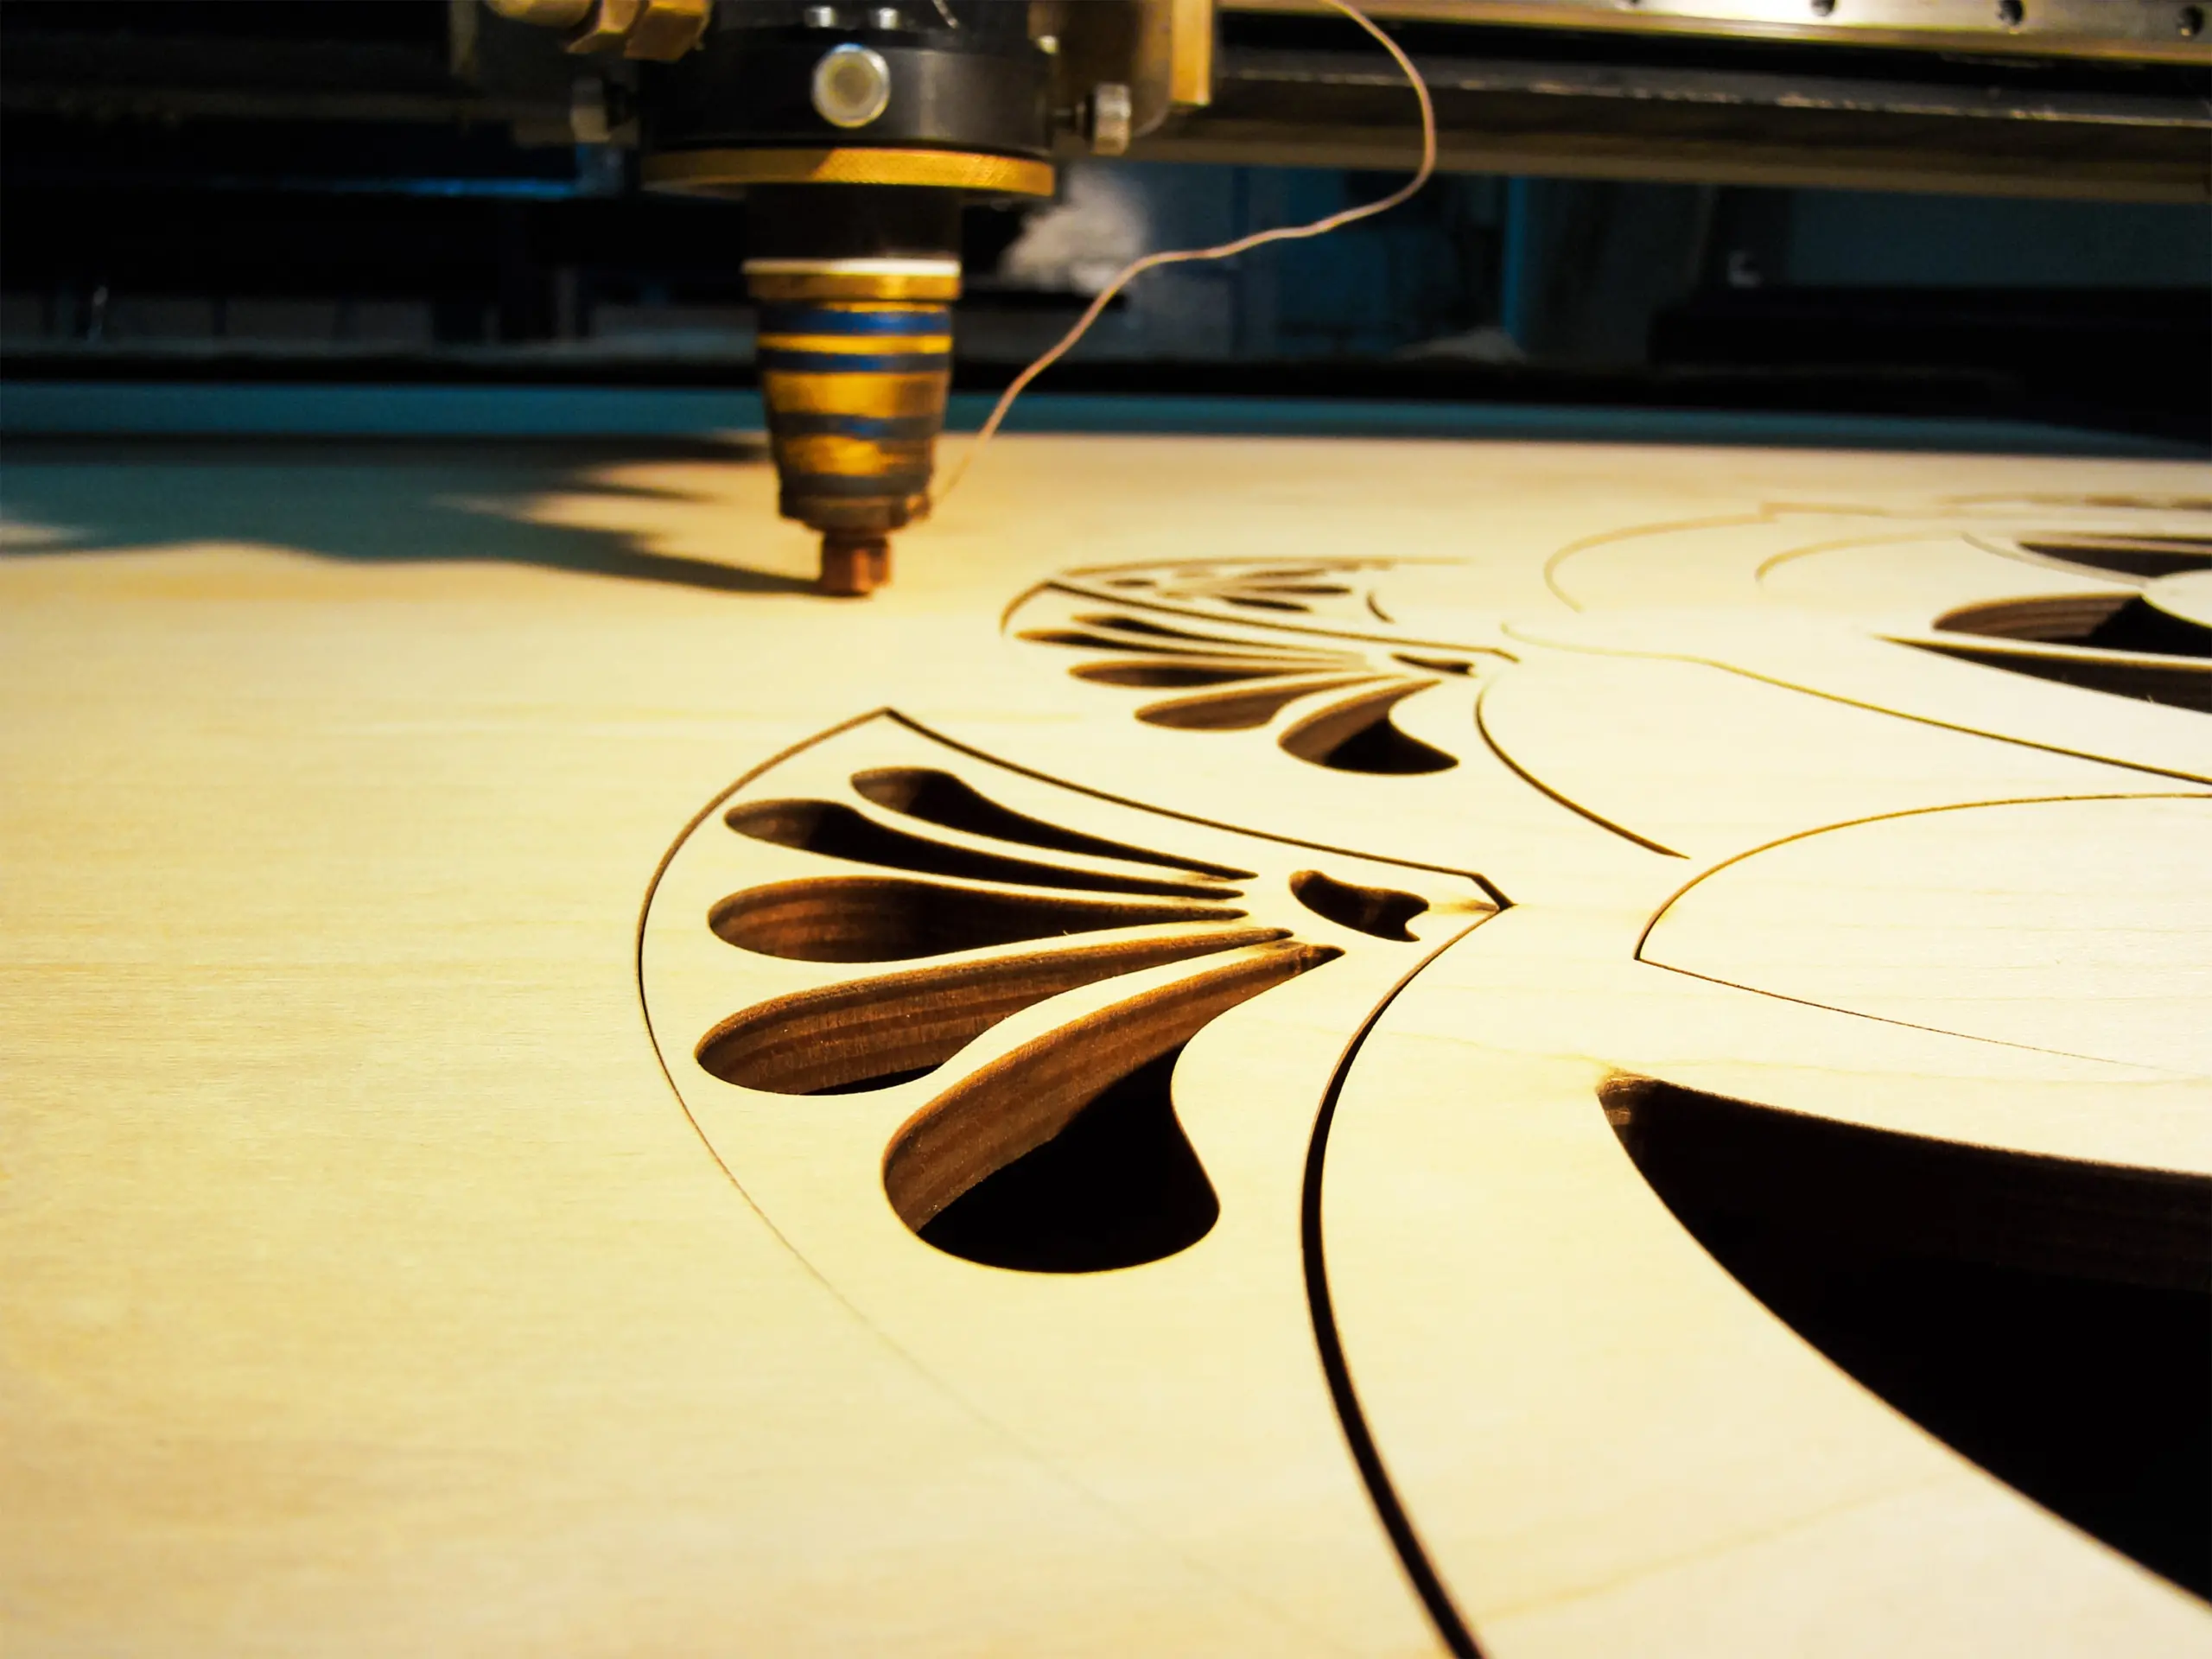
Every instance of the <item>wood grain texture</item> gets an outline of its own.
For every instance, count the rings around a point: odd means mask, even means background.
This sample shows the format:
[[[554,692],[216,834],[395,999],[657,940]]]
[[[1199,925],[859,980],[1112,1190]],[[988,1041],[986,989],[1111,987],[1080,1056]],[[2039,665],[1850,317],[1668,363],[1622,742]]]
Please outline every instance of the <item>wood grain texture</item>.
[[[255,449],[13,455],[0,577],[0,1053],[1,1628],[23,1653],[1431,1653],[1464,1632],[1488,1655],[2212,1652],[2212,1613],[1941,1444],[1790,1331],[1684,1230],[1623,1143],[1647,1087],[1819,1127],[1909,1199],[1879,1137],[2185,1185],[2212,1173],[2201,880],[2212,754],[2202,715],[1929,651],[1964,609],[2089,596],[2200,628],[2201,467],[1449,444],[1007,439],[866,604],[811,596],[806,535],[777,523],[764,461]],[[1101,1271],[1020,1271],[942,1249],[885,1185],[902,1134],[956,1108],[970,1193],[1021,1167],[1026,1129],[989,1086],[1027,1053],[1075,1067],[1052,1113],[1185,1033],[1167,1117],[1218,1212],[1152,1258]],[[1203,976],[1299,954],[1299,971],[1213,1008]],[[2149,1243],[2089,1230],[2067,1270],[2124,1277]]]

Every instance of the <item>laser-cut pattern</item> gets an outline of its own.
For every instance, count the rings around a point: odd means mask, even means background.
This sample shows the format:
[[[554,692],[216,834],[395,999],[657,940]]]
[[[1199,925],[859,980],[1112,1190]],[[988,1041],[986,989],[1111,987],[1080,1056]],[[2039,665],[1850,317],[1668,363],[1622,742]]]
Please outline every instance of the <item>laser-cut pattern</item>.
[[[2212,775],[2144,676],[2196,672],[2190,653],[2143,652],[2142,612],[2199,630],[2184,569],[2183,532],[2075,528],[2064,545],[2164,560],[2110,582],[2017,527],[2187,509],[1958,503],[1916,517],[1772,509],[1723,524],[1628,532],[1563,550],[1549,567],[1566,609],[1503,611],[1454,591],[1452,567],[1378,561],[1184,563],[1073,573],[1029,594],[1005,620],[1015,658],[1052,676],[1077,717],[954,722],[967,753],[879,720],[791,757],[717,807],[767,863],[714,892],[707,822],[679,850],[648,918],[647,1001],[677,1090],[741,1184],[794,1235],[874,1195],[911,1245],[1030,1277],[1210,1262],[1255,1209],[1221,1151],[1234,1103],[1221,1057],[1290,1051],[1291,1009],[1314,1047],[1274,1110],[1285,1135],[1325,1100],[1307,1160],[1306,1262],[1316,1338],[1356,1332],[1333,1397],[1379,1512],[1409,1514],[1431,1542],[1397,1541],[1409,1569],[1467,1582],[1457,1517],[1486,1502],[1425,1478],[1465,1457],[1466,1425],[1433,1419],[1398,1376],[1455,1363],[1436,1331],[1484,1331],[1519,1317],[1472,1266],[1431,1283],[1425,1337],[1395,1330],[1425,1213],[1393,1179],[1493,1117],[1484,1166],[1443,1160],[1469,1183],[1527,1172],[1561,1224],[1633,1233],[1661,1279],[1712,1268],[1620,1210],[1631,1189],[1705,1214],[1669,1163],[1665,1102],[1718,1099],[1751,1128],[1728,1143],[1736,1187],[1815,1179],[1897,1185],[1895,1193],[1823,1189],[1783,1220],[1872,1219],[1852,1249],[1937,1251],[1942,1273],[1985,1266],[2199,1294],[2179,1239],[2212,1192],[2212,1157],[2184,1126],[2212,1071],[2186,1043],[2149,1065],[2099,1037],[2054,1056],[1977,1019],[1830,993],[1845,939],[1752,881],[1774,844],[1983,804],[2142,794]],[[1750,1287],[1873,1387],[2041,1500],[2185,1582],[2186,1548],[2020,1463],[2018,1440],[1980,1438],[1876,1366],[1717,1233],[1707,1243]],[[1548,1153],[1483,1103],[1598,1117],[1592,1064],[1611,1077],[1604,1103],[1650,1183],[1592,1193],[1535,1178]],[[1908,1457],[1885,1422],[1778,1357],[1772,1399],[1715,1401],[1743,1441],[1783,1462],[1802,1410],[1880,1457]],[[905,966],[716,992],[696,915],[794,914],[812,904],[830,920],[758,930],[792,960]],[[1384,975],[1482,910],[1421,868],[1453,830],[1540,896],[1425,966],[1401,1001]],[[2026,658],[2122,658],[2137,684],[2046,681],[2045,700],[1995,695]],[[1956,993],[1961,975],[1901,946],[1853,969],[1892,997]],[[1404,861],[1392,867],[1189,824],[1044,782],[1042,774],[1135,802]],[[2027,1509],[2003,1510],[2016,1559],[2059,1574],[2096,1572]],[[1639,1268],[1576,1305],[1630,1349],[1649,1330],[1628,1289]],[[1595,1459],[1640,1459],[1706,1419],[1660,1389],[1649,1430]],[[1821,1638],[1835,1652],[1889,1637],[1878,1588]],[[1685,927],[1739,892],[1759,914],[1689,949]],[[1835,1138],[1833,1167],[1799,1157],[1767,1130],[1796,1123]],[[861,881],[887,883],[880,938],[836,899]],[[1296,817],[1300,770],[1330,783],[1336,819]],[[2021,923],[2003,915],[1969,921],[2001,965]],[[1760,927],[1789,942],[1771,971],[1740,954]],[[979,1318],[991,1349],[1017,1338],[1012,1301]],[[2020,1248],[2056,1205],[2075,1217],[2071,1231]],[[1747,1583],[1727,1603],[1737,1624],[1770,1617]],[[1480,1231],[1457,1206],[1438,1219],[1459,1247]],[[873,1308],[868,1272],[835,1281]],[[1478,1210],[1539,1201],[1486,1188]],[[1161,1386],[1212,1387],[1202,1363]],[[1435,1071],[1443,1043],[1468,1070]]]
[[[1238,1005],[1346,955],[1414,943],[1408,925],[1426,914],[1461,928],[1497,908],[1477,881],[1339,858],[1317,868],[1312,852],[1205,831],[1198,839],[1241,855],[1230,861],[1185,852],[1193,827],[1153,818],[1139,842],[1092,827],[1143,817],[1007,772],[881,719],[830,739],[748,782],[694,830],[655,896],[655,927],[688,965],[646,980],[648,1010],[680,1092],[711,1100],[716,1085],[778,1096],[893,1095],[906,1104],[880,1151],[883,1189],[897,1215],[924,1239],[952,1238],[1008,1265],[1035,1258],[1120,1268],[1136,1264],[1062,1229],[1055,1245],[980,1237],[975,1205],[939,1230],[938,1217],[1090,1115],[1084,1134],[1110,1164],[1119,1143],[1103,1117],[1150,1109],[1129,1093],[1139,1073],[1163,1087],[1170,1069],[1155,1065]],[[1155,1163],[1120,1178],[1157,1177],[1153,1188],[1204,1187],[1203,1169],[1175,1132],[1154,1135]],[[1204,1230],[1134,1228],[1107,1197],[1087,1192],[1096,1232],[1195,1241]],[[686,1041],[681,1027],[701,995],[732,1003]],[[671,896],[694,872],[726,889],[703,906]],[[833,978],[805,964],[898,964],[892,971]],[[1019,1039],[981,1040],[1031,1013]],[[699,953],[702,936],[720,942],[723,954]]]

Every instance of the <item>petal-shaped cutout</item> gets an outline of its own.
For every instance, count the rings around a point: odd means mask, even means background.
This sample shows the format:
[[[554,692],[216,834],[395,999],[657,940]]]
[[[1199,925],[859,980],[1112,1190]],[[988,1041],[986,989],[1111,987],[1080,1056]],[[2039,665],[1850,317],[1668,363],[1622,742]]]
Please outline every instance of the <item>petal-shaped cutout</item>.
[[[1339,881],[1321,872],[1311,869],[1296,872],[1289,880],[1293,893],[1307,909],[1338,925],[1383,939],[1403,942],[1413,939],[1405,924],[1430,907],[1427,899],[1402,890]]]
[[[1077,615],[1074,620],[1086,626],[1126,633],[1200,643],[1210,648],[1231,648],[1242,651],[1257,651],[1274,655],[1339,659],[1355,655],[1344,651],[1269,640],[1265,643],[1175,627],[1147,619],[1124,614],[1092,613]]]
[[[1201,646],[1188,646],[1167,641],[1121,637],[1105,632],[1077,629],[1039,629],[1024,631],[1016,637],[1027,642],[1126,653],[1144,653],[1179,659],[1197,655],[1304,667],[1316,662],[1340,660],[1344,653],[1324,653],[1261,647],[1237,649],[1227,642],[1206,642]]]
[[[897,961],[1109,929],[1174,922],[1219,922],[1241,917],[1244,912],[1214,904],[1158,902],[1144,903],[946,887],[931,882],[886,877],[824,877],[775,882],[734,893],[715,906],[708,918],[713,931],[728,943],[759,954],[793,960],[832,963]]]
[[[1446,771],[1458,765],[1456,758],[1402,732],[1389,720],[1390,710],[1399,702],[1438,683],[1432,679],[1400,683],[1342,701],[1302,719],[1284,733],[1279,741],[1281,747],[1298,758],[1332,769],[1381,775],[1418,774]]]
[[[1143,862],[1232,880],[1253,880],[1253,872],[1141,849],[1067,829],[1013,810],[988,798],[950,773],[936,768],[891,767],[857,772],[850,781],[856,792],[879,807],[966,833],[1056,850]]]
[[[803,990],[752,1007],[718,1024],[699,1044],[695,1055],[702,1069],[728,1083],[781,1094],[807,1094],[934,1069],[997,1022],[1046,998],[1112,976],[1163,963],[1285,938],[1285,930],[1246,927],[1215,929],[950,964]]]
[[[1082,1109],[1114,1083],[1183,1043],[1228,1008],[1342,954],[1330,948],[1288,943],[1261,947],[1168,986],[1116,1003],[1014,1049],[973,1073],[934,1099],[899,1128],[885,1153],[885,1190],[899,1216],[917,1231],[977,1182],[1058,1135]]]
[[[1408,666],[1431,672],[1465,676],[1475,673],[1476,665],[1472,661],[1463,658],[1434,657],[1404,653],[1394,653],[1392,660]],[[1494,653],[1502,657],[1505,653]]]
[[[1221,661],[1190,657],[1178,661],[1134,662],[1111,661],[1082,664],[1069,671],[1073,677],[1091,683],[1136,688],[1166,689],[1222,684],[1272,677],[1283,671],[1282,665],[1258,660]]]
[[[1369,682],[1383,677],[1371,674],[1274,679],[1228,691],[1160,701],[1138,709],[1137,718],[1147,723],[1173,728],[1215,731],[1254,729],[1266,725],[1287,704],[1308,696]]]
[[[742,804],[724,815],[729,829],[753,839],[838,858],[921,874],[1052,887],[1210,899],[1237,896],[1217,887],[1071,869],[943,842],[881,824],[841,803],[807,799],[780,799]]]
[[[1177,1254],[1204,1238],[1219,1216],[1219,1201],[1173,1110],[1170,1080],[1182,1048],[1177,1047],[1114,1083],[1078,1111],[1059,1135],[979,1181],[918,1230],[924,1241],[949,1254],[992,1267],[1040,1273],[1097,1272],[1138,1266]]]

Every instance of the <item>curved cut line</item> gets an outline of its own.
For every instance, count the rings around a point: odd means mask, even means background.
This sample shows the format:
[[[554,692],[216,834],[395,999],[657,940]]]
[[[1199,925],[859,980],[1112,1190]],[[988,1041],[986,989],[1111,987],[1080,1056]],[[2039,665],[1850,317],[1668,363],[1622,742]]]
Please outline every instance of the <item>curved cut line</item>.
[[[1116,1082],[1186,1040],[1228,1009],[1341,955],[1332,948],[1288,942],[1255,947],[1236,960],[1110,1006],[1029,1042],[981,1068],[932,1100],[899,1128],[884,1154],[883,1181],[891,1205],[907,1226],[918,1233],[937,1214],[980,1181],[1056,1136],[1088,1103]]]
[[[1432,773],[1456,767],[1458,759],[1402,731],[1389,717],[1398,702],[1438,683],[1433,678],[1401,682],[1376,691],[1361,694],[1320,710],[1296,722],[1278,741],[1284,751],[1319,766],[1376,775],[1404,775]]]
[[[1430,1558],[1390,1478],[1352,1379],[1333,1305],[1323,1229],[1323,1196],[1326,1159],[1334,1121],[1348,1077],[1365,1046],[1392,1005],[1443,952],[1466,937],[1479,922],[1471,924],[1423,955],[1367,1014],[1339,1058],[1323,1093],[1309,1139],[1301,1183],[1300,1213],[1300,1249],[1310,1315],[1321,1366],[1346,1442],[1379,1521],[1446,1649],[1456,1659],[1482,1659],[1482,1651]]]
[[[729,829],[749,838],[830,857],[919,874],[1055,888],[1208,899],[1236,897],[1234,892],[1213,887],[1073,869],[946,843],[881,824],[842,804],[813,799],[780,799],[747,803],[730,809],[723,817]]]
[[[1413,937],[1405,925],[1412,918],[1431,908],[1427,899],[1405,891],[1340,881],[1319,871],[1309,869],[1294,873],[1288,880],[1293,895],[1308,910],[1339,925],[1384,940],[1411,943]]]
[[[1493,757],[1525,784],[1554,803],[1598,827],[1657,855],[1684,859],[1688,855],[1611,821],[1577,803],[1527,769],[1498,741],[1487,725],[1484,707],[1490,687],[1497,682],[1491,680],[1478,691],[1474,707],[1475,725],[1478,735]]]
[[[1287,938],[1287,929],[1221,928],[950,964],[806,990],[755,1005],[719,1023],[700,1041],[694,1056],[702,1070],[730,1084],[783,1094],[810,1094],[932,1071],[991,1027],[1040,1001],[1102,980],[1165,963]]]
[[[731,895],[710,908],[708,925],[724,942],[754,953],[798,961],[855,963],[902,961],[1081,933],[1164,923],[1218,923],[1240,918],[1244,912],[1217,904],[1158,902],[1145,904],[1055,895],[998,893],[893,877],[846,876],[798,879],[757,887]]]
[[[850,780],[855,792],[880,807],[943,827],[977,836],[1059,851],[1147,863],[1231,880],[1255,880],[1255,872],[1146,849],[1065,828],[1006,808],[949,772],[936,768],[893,767],[856,772]]]
[[[1166,662],[1100,662],[1078,664],[1069,671],[1072,677],[1089,683],[1143,689],[1171,689],[1222,684],[1275,677],[1287,671],[1294,671],[1305,664],[1269,663],[1251,659],[1226,660],[1190,657]]]
[[[1289,703],[1312,695],[1370,682],[1384,677],[1370,674],[1277,680],[1268,684],[1243,687],[1233,691],[1167,700],[1146,705],[1136,711],[1136,718],[1147,723],[1172,728],[1214,731],[1246,730],[1265,726]]]
[[[1304,614],[1312,613],[1312,607],[1299,601],[1260,597],[1248,593],[1227,593],[1214,595],[1228,604],[1244,608]]]

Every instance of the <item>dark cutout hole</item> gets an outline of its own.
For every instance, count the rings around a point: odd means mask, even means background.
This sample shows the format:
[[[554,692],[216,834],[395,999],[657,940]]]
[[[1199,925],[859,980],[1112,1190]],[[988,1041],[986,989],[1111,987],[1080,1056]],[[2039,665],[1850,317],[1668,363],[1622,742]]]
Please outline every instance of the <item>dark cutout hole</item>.
[[[976,1183],[920,1228],[920,1237],[940,1250],[983,1265],[1038,1273],[1086,1273],[1137,1266],[1176,1254],[1202,1239],[1218,1218],[1219,1202],[1173,1109],[1169,1080],[1182,1051],[1179,1046],[1109,1086],[1080,1110],[1058,1135]]]
[[[2090,569],[2143,577],[2152,577],[2212,569],[2212,538],[2185,536],[2133,537],[2022,539],[2020,545],[2029,551]]]
[[[926,1077],[935,1070],[936,1066],[921,1066],[862,1077],[848,1081],[819,1087],[804,1091],[809,1096],[824,1096],[855,1094],[891,1088]]]
[[[2134,660],[2117,655],[2105,658],[2085,658],[2008,651],[2002,648],[1911,641],[1919,649],[2024,676],[2202,713],[2212,713],[2212,671],[2175,664]]]
[[[1286,613],[1306,613],[1310,612],[1312,607],[1295,601],[1265,598],[1239,594],[1227,594],[1219,595],[1226,603],[1245,608]]]
[[[2082,645],[2100,649],[2212,659],[2212,629],[2159,608],[2145,598],[2131,598],[2075,642]]]
[[[1337,655],[1298,652],[1287,649],[1236,647],[1233,642],[1207,643],[1204,652],[1169,641],[1117,637],[1103,632],[1065,629],[1026,631],[1017,637],[1027,642],[1127,653],[1144,653],[1183,660],[1202,653],[1223,660],[1249,658],[1256,664],[1281,664],[1297,669],[1341,658]]]
[[[1272,677],[1284,671],[1282,666],[1260,661],[1231,665],[1187,661],[1178,663],[1098,663],[1081,664],[1069,671],[1074,677],[1089,682],[1126,687],[1166,689],[1214,685]],[[1304,664],[1289,664],[1293,670]]]
[[[1149,588],[1156,585],[1152,578],[1140,576],[1131,576],[1109,579],[1106,585],[1118,588],[1138,589]]]
[[[794,880],[753,888],[723,899],[709,912],[709,926],[717,936],[739,948],[785,959],[830,963],[899,961],[1103,930],[1170,922],[1223,921],[1244,913],[1217,905],[1128,902],[950,888],[900,878],[845,877]]]
[[[1431,685],[1433,680],[1401,684],[1357,697],[1303,719],[1281,735],[1281,747],[1298,758],[1330,769],[1376,775],[1406,775],[1432,773],[1450,769],[1459,764],[1454,757],[1404,733],[1389,718],[1395,703]]]
[[[2205,1239],[2212,1231],[2212,1182],[2008,1154],[1843,1126],[1640,1079],[1619,1079],[1603,1091],[1607,1116],[1647,1179],[1698,1242],[1768,1307],[1866,1387],[2026,1496],[2199,1596],[2212,1597],[2212,1341]]]
[[[1216,634],[1177,628],[1143,619],[1122,614],[1087,613],[1075,619],[1084,626],[1109,629],[1122,632],[1203,643],[1209,646],[1256,652],[1263,655],[1344,661],[1355,654],[1345,652],[1286,645],[1273,641],[1260,644]]]
[[[757,840],[837,858],[922,874],[1059,888],[1206,898],[1235,897],[1233,892],[1192,884],[1080,871],[950,845],[880,824],[842,804],[816,800],[790,799],[749,803],[729,810],[724,819],[731,830]]]
[[[1122,859],[1236,880],[1254,880],[1254,872],[1156,852],[1070,830],[1012,810],[988,798],[952,774],[935,768],[880,768],[855,774],[850,781],[856,792],[878,806],[944,827],[1001,840],[1071,853]]]
[[[1077,629],[1041,629],[1024,631],[1018,637],[1025,641],[1085,649],[1104,650],[1128,652],[1146,652],[1179,658],[1190,654],[1186,646],[1117,638],[1103,632]]]
[[[1462,659],[1421,656],[1406,653],[1394,653],[1394,660],[1402,664],[1421,670],[1461,676],[1472,675],[1475,671],[1475,665],[1472,662]]]
[[[1261,582],[1252,584],[1251,590],[1271,595],[1285,595],[1325,597],[1349,597],[1353,591],[1349,588],[1335,584],[1314,582]]]
[[[883,1186],[895,1212],[918,1235],[935,1217],[982,1181],[1059,1135],[1080,1112],[1119,1079],[1183,1044],[1229,1009],[1341,956],[1334,948],[1283,939],[1225,952],[1163,983],[1154,983],[1068,1021],[983,1064],[935,1096],[899,1126],[885,1150]]]
[[[1411,941],[1406,923],[1429,907],[1427,899],[1400,890],[1364,886],[1338,880],[1317,870],[1303,870],[1292,874],[1289,884],[1294,895],[1310,911],[1339,925],[1389,941]]]
[[[1941,631],[2050,643],[2078,643],[2130,601],[2131,594],[2107,593],[2053,595],[1986,602],[1961,607],[1938,617],[1934,626]]]
[[[1292,682],[1277,682],[1264,686],[1162,702],[1139,709],[1136,718],[1149,724],[1179,729],[1217,731],[1253,729],[1265,725],[1288,704],[1301,698],[1378,677],[1366,675],[1317,677],[1308,675]]]

